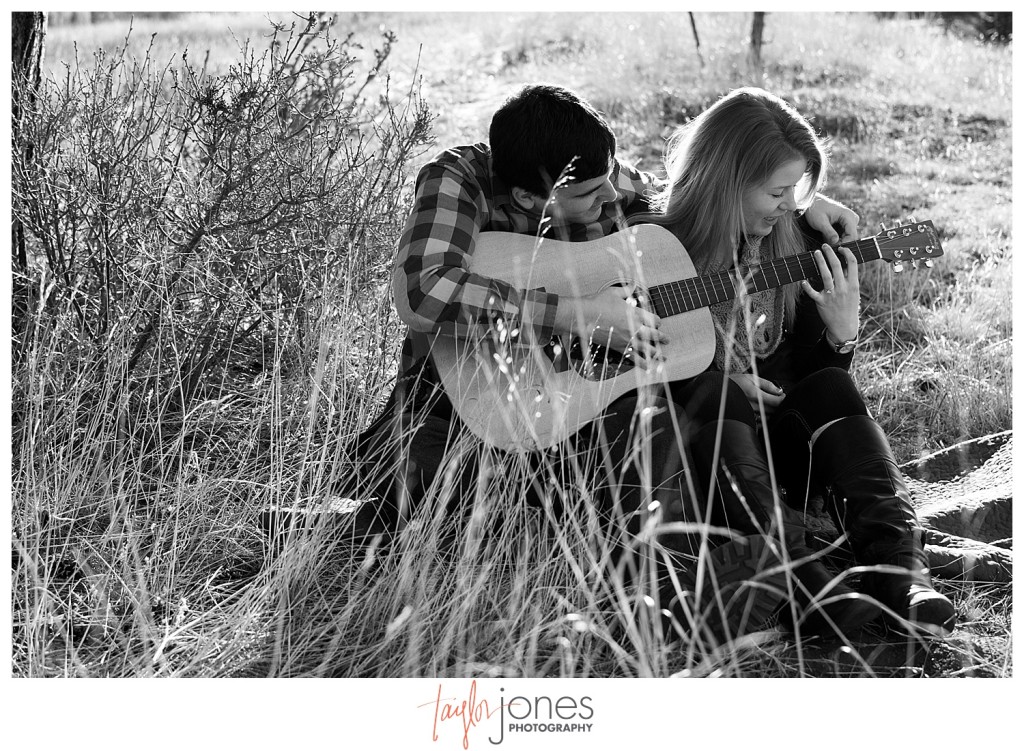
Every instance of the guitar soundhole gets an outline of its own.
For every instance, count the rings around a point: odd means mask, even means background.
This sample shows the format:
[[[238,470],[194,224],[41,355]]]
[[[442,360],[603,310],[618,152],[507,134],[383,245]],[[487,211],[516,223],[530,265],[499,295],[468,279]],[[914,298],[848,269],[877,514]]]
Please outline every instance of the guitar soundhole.
[[[562,338],[555,336],[539,350],[550,365],[550,372],[563,373],[571,370],[583,379],[596,382],[610,379],[632,370],[636,367],[632,359],[623,353],[609,347],[585,341],[579,337],[573,337],[567,346]],[[498,375],[508,383],[508,393],[511,394],[532,382],[533,377],[521,378],[527,374],[529,357],[526,353],[530,348],[520,349],[518,331],[510,330],[500,314],[490,316],[489,335],[478,340],[476,358],[494,375]],[[637,298],[637,305],[643,304],[643,298]]]
[[[585,342],[576,336],[572,341],[567,353],[567,364],[581,377],[590,381],[603,381],[627,372],[636,367],[632,360],[616,350],[600,345]]]
[[[636,367],[632,359],[623,353],[609,347],[585,341],[578,337],[574,337],[566,353],[567,363],[580,377],[590,381],[601,381],[610,379],[630,371]],[[633,303],[638,306],[645,306],[646,302],[644,295],[638,291],[633,293]],[[622,286],[621,282],[613,286]]]

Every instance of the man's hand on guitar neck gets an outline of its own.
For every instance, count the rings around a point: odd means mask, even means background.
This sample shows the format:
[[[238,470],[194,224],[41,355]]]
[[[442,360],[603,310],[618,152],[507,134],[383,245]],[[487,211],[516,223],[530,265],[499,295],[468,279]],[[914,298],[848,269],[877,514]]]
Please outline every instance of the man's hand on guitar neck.
[[[584,341],[618,351],[633,360],[639,367],[648,368],[651,364],[665,359],[658,347],[668,343],[667,337],[659,331],[660,317],[637,304],[631,288],[616,286],[588,296],[578,297],[560,296],[555,321],[555,332],[563,336],[578,336]]]
[[[853,211],[842,204],[818,193],[813,203],[804,211],[804,217],[811,228],[821,233],[823,241],[835,246],[842,242],[850,242],[858,239],[858,232],[859,216]],[[842,234],[837,233],[836,228],[841,228]]]

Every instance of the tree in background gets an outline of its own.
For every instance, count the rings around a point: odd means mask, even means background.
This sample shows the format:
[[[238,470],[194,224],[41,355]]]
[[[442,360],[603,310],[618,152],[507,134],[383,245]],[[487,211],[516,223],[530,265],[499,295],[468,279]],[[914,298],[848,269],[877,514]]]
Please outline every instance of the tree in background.
[[[20,150],[24,161],[29,162],[34,158],[34,144],[31,140],[22,138],[23,115],[26,107],[32,108],[39,91],[47,25],[47,12],[13,12],[12,19],[12,142]],[[24,224],[16,214],[12,214],[12,246],[13,276],[12,299],[13,333],[17,337],[24,325],[28,305],[29,285],[25,284],[28,265]],[[15,357],[19,351],[15,348]]]
[[[748,63],[752,72],[756,73],[760,73],[762,69],[762,61],[761,52],[763,41],[764,22],[765,12],[754,12],[749,44],[750,48],[748,54]]]

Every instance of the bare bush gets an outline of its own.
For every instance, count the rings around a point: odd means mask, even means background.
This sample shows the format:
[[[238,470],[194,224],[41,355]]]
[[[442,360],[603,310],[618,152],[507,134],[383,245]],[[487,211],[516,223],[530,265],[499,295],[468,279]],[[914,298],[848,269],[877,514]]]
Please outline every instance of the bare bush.
[[[94,67],[69,66],[63,79],[45,84],[18,135],[35,147],[13,162],[14,212],[30,234],[34,256],[24,286],[37,292],[34,318],[16,334],[15,351],[25,353],[38,340],[39,329],[66,315],[73,321],[64,354],[104,373],[123,354],[108,346],[116,339],[129,344],[125,386],[173,391],[180,410],[199,397],[210,398],[246,351],[251,361],[264,360],[266,342],[307,342],[310,324],[322,315],[323,292],[340,285],[346,257],[356,252],[383,260],[358,267],[380,270],[391,255],[401,213],[398,209],[406,159],[428,138],[430,116],[414,90],[396,106],[385,83],[375,81],[394,39],[389,34],[368,69],[361,71],[356,41],[333,37],[328,20],[310,17],[300,29],[276,29],[269,51],[258,56],[246,42],[239,62],[224,76],[208,76],[185,57],[180,67],[157,69],[152,59],[128,61],[123,50],[110,56],[98,52]]]

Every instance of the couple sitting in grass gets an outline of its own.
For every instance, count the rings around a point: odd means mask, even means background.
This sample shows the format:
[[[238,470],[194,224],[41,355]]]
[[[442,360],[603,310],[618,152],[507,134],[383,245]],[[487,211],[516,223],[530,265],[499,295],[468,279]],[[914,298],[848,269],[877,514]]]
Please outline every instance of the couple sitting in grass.
[[[394,304],[408,328],[397,385],[383,413],[358,439],[360,466],[375,468],[356,492],[376,495],[379,528],[393,533],[415,511],[440,471],[447,448],[467,434],[429,356],[433,336],[473,337],[495,324],[536,344],[596,341],[640,368],[654,368],[672,342],[662,333],[660,317],[620,286],[580,297],[525,288],[471,271],[470,260],[481,232],[502,231],[570,241],[597,240],[637,223],[662,225],[681,241],[699,274],[747,267],[806,250],[811,236],[820,284],[790,284],[711,306],[718,342],[713,364],[699,376],[669,383],[654,396],[633,391],[613,400],[596,419],[580,427],[557,450],[535,451],[534,459],[591,466],[590,497],[619,571],[629,578],[637,554],[655,561],[651,592],[670,629],[724,641],[777,620],[802,633],[851,635],[881,616],[915,632],[945,637],[956,623],[952,602],[932,588],[915,512],[889,445],[849,374],[859,327],[858,267],[853,254],[839,243],[857,239],[857,214],[820,195],[829,159],[821,138],[794,109],[772,94],[753,88],[732,91],[678,131],[669,144],[666,181],[617,160],[615,135],[600,114],[571,91],[535,84],[513,95],[492,117],[488,142],[446,150],[421,169],[416,185],[415,203],[400,242],[393,278]],[[879,566],[860,579],[864,597],[830,572],[809,548],[800,509],[809,493],[822,495],[860,565]],[[547,508],[550,519],[572,511]],[[601,461],[579,462],[588,453]]]

